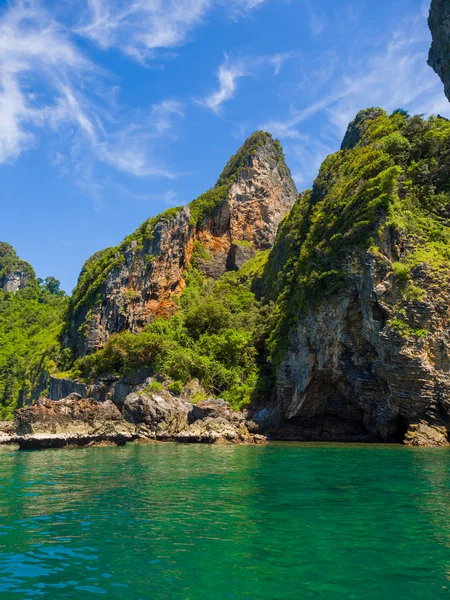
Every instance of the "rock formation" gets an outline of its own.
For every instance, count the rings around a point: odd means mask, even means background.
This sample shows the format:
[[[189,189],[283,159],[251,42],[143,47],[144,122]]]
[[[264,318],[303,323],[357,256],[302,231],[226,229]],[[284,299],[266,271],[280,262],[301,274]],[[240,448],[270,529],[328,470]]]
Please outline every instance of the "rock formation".
[[[346,138],[355,138],[344,150],[326,159],[312,190],[302,197],[282,226],[265,275],[269,297],[275,281],[281,286],[275,291],[280,317],[272,339],[273,355],[278,364],[274,409],[254,417],[262,423],[270,416],[275,435],[289,439],[351,441],[403,441],[412,445],[448,445],[450,428],[450,312],[448,301],[450,289],[448,245],[450,238],[450,198],[447,192],[448,165],[445,157],[450,131],[450,124],[444,119],[409,118],[399,111],[389,117],[380,111],[363,111],[351,125]],[[353,136],[355,122],[359,122],[361,135]],[[429,146],[424,141],[439,132]],[[416,169],[417,161],[421,161],[422,169]],[[425,164],[434,167],[424,172]],[[277,414],[280,421],[273,426]]]
[[[19,259],[13,247],[4,242],[0,242],[0,289],[6,292],[16,292],[25,288],[35,281],[35,275],[31,265],[25,261]]]
[[[0,443],[16,443],[23,449],[106,444],[120,445],[134,440],[149,441],[165,441],[211,443],[259,443],[265,441],[263,436],[248,432],[245,414],[232,411],[225,401],[214,399],[207,400],[194,405],[172,395],[166,390],[151,392],[151,379],[144,384],[127,396],[121,410],[109,400],[101,402],[74,393],[66,398],[56,401],[43,398],[33,405],[16,411],[14,427],[0,429]]]
[[[31,406],[17,410],[15,416],[15,432],[14,441],[24,448],[38,448],[59,447],[71,445],[87,445],[95,443],[107,442],[119,444],[123,444],[135,438],[133,427],[126,423],[117,407],[110,401],[100,402],[87,398],[82,398],[77,393],[56,402],[43,398]]]
[[[450,5],[448,0],[432,0],[428,22],[432,35],[432,44],[429,52],[428,63],[440,77],[444,85],[446,96],[450,99]]]
[[[89,354],[102,347],[112,333],[127,330],[137,332],[156,315],[168,315],[175,309],[171,297],[184,288],[183,274],[194,257],[200,270],[210,277],[220,277],[225,271],[237,268],[257,250],[270,248],[274,242],[279,222],[287,214],[297,198],[297,192],[279,144],[269,134],[258,132],[252,135],[226,166],[215,187],[185,207],[168,211],[146,222],[120,245],[96,254],[85,263],[72,299],[67,329],[66,342],[79,355]]]

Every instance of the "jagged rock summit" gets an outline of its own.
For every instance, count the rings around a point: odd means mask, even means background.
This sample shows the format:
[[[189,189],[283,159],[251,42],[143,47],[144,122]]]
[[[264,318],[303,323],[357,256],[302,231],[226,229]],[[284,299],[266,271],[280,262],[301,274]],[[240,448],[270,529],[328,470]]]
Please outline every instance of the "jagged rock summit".
[[[446,0],[432,0],[428,22],[432,35],[432,44],[429,52],[428,63],[440,77],[443,83],[446,96],[450,101],[450,3]]]
[[[192,260],[206,276],[218,278],[226,271],[238,268],[257,251],[270,248],[274,243],[279,223],[292,207],[298,195],[280,145],[270,134],[261,131],[253,134],[229,161],[214,187],[186,206],[172,209],[146,221],[117,247],[109,248],[94,255],[84,265],[71,301],[67,327],[66,342],[78,356],[92,353],[103,346],[111,334],[125,330],[136,332],[155,316],[172,314],[174,308],[172,297],[182,291],[184,284],[183,274]]]

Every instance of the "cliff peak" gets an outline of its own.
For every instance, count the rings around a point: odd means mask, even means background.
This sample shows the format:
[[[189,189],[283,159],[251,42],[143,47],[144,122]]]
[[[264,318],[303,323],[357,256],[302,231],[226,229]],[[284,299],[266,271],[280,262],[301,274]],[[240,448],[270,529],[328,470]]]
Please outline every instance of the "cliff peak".
[[[238,269],[257,252],[271,248],[274,243],[279,223],[294,205],[298,194],[285,160],[280,143],[267,132],[257,131],[250,136],[228,162],[214,186],[184,207],[173,208],[147,220],[118,246],[98,253],[86,261],[73,294],[68,319],[67,344],[75,349],[76,354],[90,353],[103,346],[111,334],[125,330],[137,332],[156,316],[171,314],[177,309],[172,297],[184,290],[184,273],[193,264],[205,277],[218,278],[227,271]]]
[[[376,107],[371,107],[373,108],[364,109],[358,112],[356,116],[349,124],[341,145],[341,150],[352,149],[360,142],[366,131],[370,123],[385,113],[383,109]]]
[[[278,163],[284,163],[284,154],[280,142],[274,138],[269,132],[259,130],[250,135],[235,154],[229,160],[222,172],[216,184],[217,186],[231,183],[236,181],[242,171],[251,164],[252,157],[256,155],[263,156]]]
[[[19,258],[13,246],[5,242],[0,242],[0,288],[7,292],[15,292],[29,286],[35,279],[35,272],[29,263]]]

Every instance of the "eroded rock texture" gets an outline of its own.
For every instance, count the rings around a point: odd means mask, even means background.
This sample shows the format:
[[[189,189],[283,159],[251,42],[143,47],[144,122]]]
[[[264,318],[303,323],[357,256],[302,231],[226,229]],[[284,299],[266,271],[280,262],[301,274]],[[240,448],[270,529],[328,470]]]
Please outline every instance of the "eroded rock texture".
[[[35,279],[35,275],[31,265],[17,256],[16,252],[12,246],[4,242],[0,242],[0,289],[6,292],[16,292],[25,288],[34,283]]]
[[[109,443],[119,445],[138,439],[142,441],[173,441],[187,443],[259,443],[264,441],[265,437],[248,432],[245,414],[233,411],[224,400],[211,399],[195,405],[174,396],[164,389],[157,393],[143,390],[129,394],[120,409],[110,401],[99,402],[91,398],[83,398],[76,393],[57,401],[42,398],[33,406],[16,410],[14,427],[0,429],[0,443],[17,443],[23,449],[92,445]]]
[[[397,112],[392,114],[363,110],[350,125],[344,150],[326,159],[312,190],[302,197],[282,226],[266,276],[272,286],[281,284],[278,294],[279,327],[274,348],[280,358],[276,386],[276,402],[273,408],[255,415],[255,421],[281,438],[307,440],[404,442],[411,445],[448,445],[450,437],[450,325],[448,251],[450,236],[447,156],[449,125],[447,120],[433,118],[428,121]],[[414,172],[417,156],[425,164],[434,163],[436,171],[428,176],[426,187],[423,173]],[[431,148],[421,142],[435,129],[442,129],[442,138]],[[355,122],[360,130],[354,135]]]
[[[338,298],[323,305],[318,313],[310,311],[297,325],[292,333],[288,352],[280,367],[277,392],[278,404],[287,426],[283,436],[319,440],[383,441],[390,442],[404,441],[413,445],[439,445],[448,443],[450,396],[449,358],[450,340],[449,331],[450,313],[444,290],[429,290],[423,300],[406,304],[404,319],[412,328],[418,325],[429,333],[423,338],[412,335],[406,337],[386,323],[395,315],[395,306],[401,299],[393,283],[392,260],[385,254],[368,253],[362,265],[354,265],[348,288]],[[426,284],[426,268],[415,273],[415,284]]]
[[[59,447],[71,445],[86,445],[102,443],[108,443],[122,444],[135,438],[134,428],[124,420],[118,408],[110,401],[98,402],[90,398],[83,398],[75,393],[57,402],[43,398],[33,405],[16,411],[15,416],[15,441],[23,448]]]
[[[444,85],[446,96],[450,99],[450,3],[446,0],[432,0],[428,22],[432,35],[432,44],[429,52],[428,63],[440,77]]]
[[[251,137],[236,155],[240,159],[227,166],[216,187],[219,200],[201,209],[202,213],[199,218],[198,200],[181,209],[173,209],[145,224],[116,249],[109,249],[90,258],[84,266],[73,298],[66,339],[67,345],[72,346],[78,355],[88,354],[102,347],[112,333],[126,330],[137,332],[156,315],[168,315],[175,309],[171,297],[184,288],[183,276],[199,244],[204,254],[197,259],[197,266],[208,276],[218,278],[227,270],[238,268],[258,250],[269,248],[273,245],[279,223],[296,201],[297,192],[279,145],[270,135],[259,132]]]

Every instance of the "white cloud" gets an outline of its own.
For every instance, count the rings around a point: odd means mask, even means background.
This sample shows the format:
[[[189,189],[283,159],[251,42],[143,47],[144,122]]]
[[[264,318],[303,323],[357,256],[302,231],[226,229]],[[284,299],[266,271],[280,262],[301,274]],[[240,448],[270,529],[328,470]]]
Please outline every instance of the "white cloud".
[[[250,66],[242,59],[234,63],[231,62],[226,55],[225,60],[223,64],[219,67],[217,75],[219,84],[219,88],[214,92],[207,96],[201,103],[216,113],[219,113],[223,103],[233,98],[235,92],[237,87],[237,80],[249,74],[248,67]]]
[[[378,54],[370,56],[362,56],[359,62],[351,61],[339,72],[335,73],[331,87],[322,95],[315,97],[311,103],[297,109],[291,108],[289,115],[284,119],[274,119],[267,122],[263,127],[273,128],[280,137],[295,138],[300,134],[298,127],[318,113],[322,113],[335,129],[335,135],[341,137],[351,119],[363,108],[379,105],[389,111],[399,108],[405,108],[414,113],[440,113],[450,116],[450,105],[445,98],[440,82],[426,63],[426,52],[422,49],[429,46],[423,40],[428,38],[428,31],[423,23],[416,21],[409,21],[403,27],[392,34],[384,49]]]
[[[225,53],[225,58],[217,71],[218,85],[218,89],[211,93],[201,100],[196,101],[208,108],[219,115],[223,104],[233,98],[237,89],[237,83],[240,78],[253,75],[260,69],[265,66],[270,65],[274,67],[274,76],[278,75],[284,63],[297,55],[293,52],[285,53],[276,53],[272,55],[262,56],[250,56],[242,57],[233,61]]]
[[[164,202],[170,206],[178,206],[179,202],[175,199],[177,196],[176,192],[172,190],[168,190],[164,195]]]
[[[361,109],[373,106],[380,106],[389,112],[399,108],[405,108],[412,114],[422,113],[439,114],[450,117],[450,105],[444,95],[440,80],[427,65],[427,50],[429,46],[429,33],[425,22],[420,16],[407,20],[389,36],[384,46],[380,45],[376,53],[346,59],[341,56],[339,63],[333,62],[328,85],[303,87],[297,94],[297,107],[290,107],[287,116],[267,120],[261,127],[284,140],[288,154],[294,158],[292,165],[296,182],[300,185],[310,182],[316,174],[323,159],[329,153],[338,149],[348,124]],[[306,131],[316,130],[315,136],[307,136]],[[294,103],[296,95],[291,94],[291,99]],[[309,97],[309,103],[304,102]]]
[[[216,5],[222,5],[231,16],[245,16],[268,0],[135,0],[128,2],[121,0],[86,0],[87,6],[82,13],[82,19],[76,30],[78,34],[90,39],[104,49],[114,47],[137,60],[143,62],[154,56],[157,50],[177,47],[186,43],[193,29],[201,24],[209,11]]]
[[[162,48],[172,48],[184,43],[191,29],[200,23],[210,5],[210,0],[136,0],[124,3],[120,0],[88,0],[88,7],[85,20],[76,30],[78,34],[88,37],[104,49],[115,47],[138,60],[144,61],[151,56],[153,51]]]
[[[274,67],[274,76],[278,76],[285,62],[290,59],[296,57],[296,53],[292,52],[286,52],[284,53],[278,53],[274,54],[268,58],[268,62]]]
[[[153,126],[158,134],[164,133],[170,130],[173,126],[175,117],[179,117],[184,118],[184,110],[183,103],[177,100],[171,99],[166,99],[159,103],[152,105],[148,122]]]
[[[309,19],[309,27],[312,35],[317,36],[321,34],[324,30],[327,24],[327,20],[325,16],[316,11],[313,7],[311,0],[303,0],[308,13]]]
[[[48,120],[48,108],[55,105],[55,97],[60,96],[70,73],[75,78],[83,74],[87,79],[93,67],[65,37],[59,26],[45,13],[36,9],[34,3],[19,2],[4,13],[0,23],[0,163],[16,158],[24,150],[34,146],[35,139],[29,125],[39,126]],[[45,86],[40,91],[40,95],[48,100],[46,104],[36,102],[36,94],[30,94],[30,86],[40,77],[45,78]]]
[[[134,0],[128,3],[121,0],[75,0],[69,5],[50,2],[51,14],[39,0],[13,0],[0,11],[0,164],[13,161],[24,151],[37,146],[42,134],[63,138],[71,144],[70,159],[83,165],[87,154],[95,161],[106,163],[116,169],[135,176],[174,177],[174,173],[155,158],[156,147],[152,148],[150,140],[164,136],[174,138],[175,120],[184,118],[184,106],[179,100],[168,98],[151,106],[147,115],[124,115],[117,100],[118,86],[111,86],[110,76],[88,58],[78,44],[80,36],[88,38],[104,49],[114,48],[139,61],[147,61],[157,49],[170,49],[187,42],[194,27],[200,24],[207,12],[216,5],[222,4],[222,0]],[[210,99],[211,106],[217,107],[234,93],[236,77],[243,76],[237,67],[221,71],[221,91]],[[248,13],[262,4],[263,0],[231,0],[225,4],[230,15],[238,8]],[[53,164],[68,173],[68,162],[60,149],[48,152],[58,160],[51,159]]]
[[[227,6],[230,11],[231,17],[241,16],[245,16],[252,11],[262,6],[268,0],[222,0],[222,3]]]
[[[183,106],[179,101],[169,98],[151,106],[149,114],[133,121],[117,112],[114,97],[118,90],[104,90],[105,74],[83,54],[74,42],[71,33],[36,2],[19,0],[0,13],[0,164],[13,161],[24,151],[37,146],[40,134],[53,135],[70,143],[67,160],[61,148],[52,152],[52,164],[66,174],[72,170],[77,175],[77,182],[93,199],[96,209],[101,207],[99,186],[94,180],[95,172],[93,162],[102,162],[118,170],[137,177],[150,176],[173,178],[175,174],[155,158],[155,149],[150,145],[148,140],[168,135],[176,120],[184,117]],[[112,117],[110,110],[116,111]],[[69,160],[72,164],[72,169],[68,165]]]

